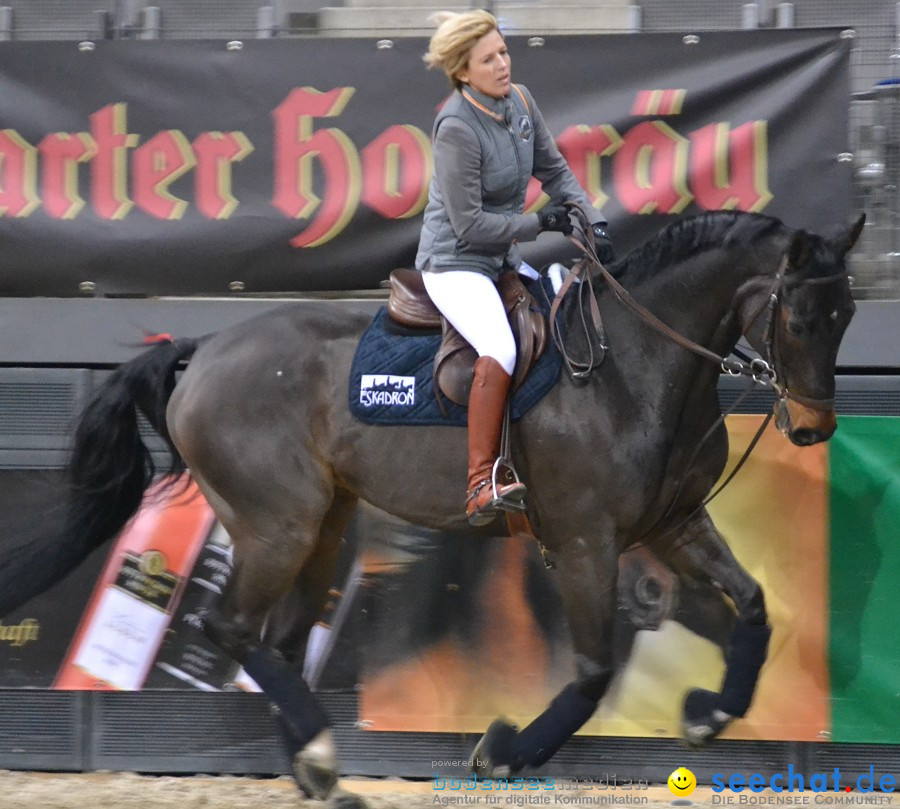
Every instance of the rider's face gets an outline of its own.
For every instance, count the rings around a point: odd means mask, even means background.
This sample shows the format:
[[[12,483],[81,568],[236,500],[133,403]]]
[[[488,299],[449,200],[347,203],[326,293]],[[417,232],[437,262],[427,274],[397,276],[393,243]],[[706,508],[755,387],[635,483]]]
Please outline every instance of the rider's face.
[[[511,78],[511,59],[504,40],[499,31],[493,30],[481,38],[472,46],[466,68],[457,75],[459,79],[481,93],[494,98],[505,97],[509,91]]]

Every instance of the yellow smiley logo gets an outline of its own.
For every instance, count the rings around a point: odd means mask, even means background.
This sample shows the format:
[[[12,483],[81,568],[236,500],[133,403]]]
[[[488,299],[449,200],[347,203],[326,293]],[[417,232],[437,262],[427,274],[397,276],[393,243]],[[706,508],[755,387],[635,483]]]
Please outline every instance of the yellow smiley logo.
[[[692,794],[696,787],[696,779],[693,773],[685,767],[680,767],[672,772],[668,779],[668,786],[673,795],[677,797],[686,797]]]

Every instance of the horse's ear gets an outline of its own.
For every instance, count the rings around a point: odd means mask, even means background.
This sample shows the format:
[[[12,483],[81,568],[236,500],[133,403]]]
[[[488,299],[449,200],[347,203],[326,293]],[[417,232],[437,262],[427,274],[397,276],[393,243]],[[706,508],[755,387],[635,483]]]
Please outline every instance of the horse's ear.
[[[842,256],[846,254],[855,244],[861,235],[866,218],[866,214],[862,212],[855,222],[848,227],[844,226],[834,226],[826,230],[823,235],[830,246],[831,246]]]
[[[864,211],[857,219],[855,223],[848,228],[842,239],[837,242],[837,246],[844,255],[855,245],[861,234],[866,220],[866,215]]]
[[[788,273],[796,271],[802,268],[806,264],[810,257],[812,252],[812,246],[809,234],[802,230],[795,231],[790,245],[787,252],[788,260],[787,271]]]

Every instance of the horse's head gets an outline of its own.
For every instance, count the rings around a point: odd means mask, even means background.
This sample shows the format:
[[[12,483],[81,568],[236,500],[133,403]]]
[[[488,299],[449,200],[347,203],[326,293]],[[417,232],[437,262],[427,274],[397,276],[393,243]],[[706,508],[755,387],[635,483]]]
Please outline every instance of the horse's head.
[[[842,338],[855,310],[844,258],[860,236],[865,219],[864,213],[853,225],[830,236],[819,236],[800,231],[794,232],[780,268],[774,279],[758,279],[752,293],[743,299],[740,308],[742,330],[754,349],[767,360],[774,373],[776,426],[796,445],[809,445],[828,440],[836,429],[834,401],[836,359]]]

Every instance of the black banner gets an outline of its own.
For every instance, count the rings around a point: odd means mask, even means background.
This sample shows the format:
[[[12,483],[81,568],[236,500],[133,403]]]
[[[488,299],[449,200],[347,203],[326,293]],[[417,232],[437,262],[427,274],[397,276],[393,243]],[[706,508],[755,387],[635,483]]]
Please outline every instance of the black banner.
[[[195,294],[375,288],[391,269],[412,264],[431,167],[430,130],[435,111],[449,91],[445,78],[423,67],[424,39],[398,39],[388,48],[367,40],[290,39],[227,43],[220,41],[104,41],[87,50],[72,42],[16,42],[0,44],[0,295]],[[543,44],[510,36],[514,80],[530,87],[573,170],[610,219],[612,235],[620,251],[641,241],[677,216],[725,206],[777,215],[791,225],[820,229],[849,217],[850,169],[837,156],[846,151],[849,90],[849,44],[836,29],[715,33],[547,37]],[[543,237],[524,254],[535,265],[551,259],[559,243]],[[542,204],[536,182],[528,204]]]

